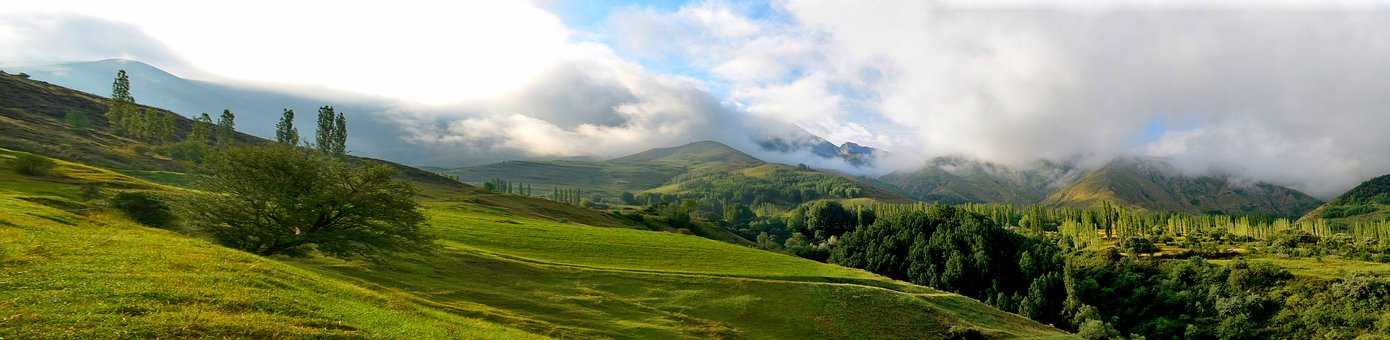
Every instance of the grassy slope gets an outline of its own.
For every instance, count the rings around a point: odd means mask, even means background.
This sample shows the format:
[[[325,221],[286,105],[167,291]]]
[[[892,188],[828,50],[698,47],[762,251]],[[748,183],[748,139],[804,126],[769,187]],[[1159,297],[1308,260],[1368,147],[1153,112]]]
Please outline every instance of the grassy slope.
[[[862,272],[685,235],[567,224],[466,201],[430,202],[428,213],[444,248],[436,254],[406,256],[375,264],[327,259],[264,259],[174,233],[133,225],[118,215],[82,209],[76,198],[79,183],[95,182],[156,190],[178,190],[100,169],[65,162],[54,178],[34,179],[0,167],[0,275],[0,323],[0,336],[43,334],[65,337],[312,336],[523,338],[534,336],[651,338],[656,337],[896,338],[938,337],[953,324],[976,327],[998,336],[1056,336],[1058,331],[962,297],[896,282]],[[43,202],[88,212],[84,215],[31,203],[33,196],[48,196]],[[521,200],[515,197],[493,197],[497,200]]]
[[[721,143],[710,141],[701,141],[675,147],[653,149],[611,160],[616,163],[647,163],[664,164],[686,168],[692,171],[709,168],[741,168],[763,164],[762,161]]]
[[[224,337],[348,336],[399,337],[461,337],[526,338],[535,336],[512,328],[434,310],[409,303],[407,296],[377,292],[280,262],[235,251],[175,233],[136,225],[119,215],[97,210],[78,199],[79,184],[96,183],[108,189],[178,190],[109,171],[61,161],[53,176],[38,178],[15,175],[5,160],[0,167],[0,312],[0,337],[29,336],[94,338],[125,337],[137,338],[205,336]],[[0,158],[12,158],[16,153],[0,149]]]
[[[1320,204],[1318,200],[1295,190],[1267,184],[1238,185],[1223,179],[1212,177],[1189,177],[1177,175],[1168,175],[1166,170],[1156,169],[1149,164],[1139,164],[1134,160],[1117,160],[1102,168],[1092,172],[1065,188],[1050,195],[1043,203],[1058,206],[1093,206],[1103,202],[1153,210],[1195,213],[1259,214],[1288,217],[1297,217]]]

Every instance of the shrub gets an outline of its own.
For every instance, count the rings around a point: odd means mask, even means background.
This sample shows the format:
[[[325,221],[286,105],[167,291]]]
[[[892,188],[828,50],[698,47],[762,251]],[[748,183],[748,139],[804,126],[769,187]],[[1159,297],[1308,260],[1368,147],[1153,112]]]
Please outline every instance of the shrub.
[[[121,211],[129,217],[142,224],[154,227],[164,228],[172,225],[174,216],[170,208],[163,200],[152,194],[145,192],[121,192],[112,198],[111,207]]]
[[[11,161],[14,169],[18,174],[29,176],[47,176],[56,165],[54,161],[48,158],[31,154],[23,154]]]
[[[193,141],[186,141],[184,142],[176,143],[162,148],[162,152],[168,155],[175,160],[187,161],[197,163],[202,163],[209,151],[210,147],[201,142]]]
[[[88,201],[102,197],[102,190],[100,185],[94,184],[88,183],[90,184],[85,184],[81,187],[80,192],[82,199]]]
[[[982,340],[987,338],[980,330],[973,328],[957,326],[953,326],[948,329],[946,339],[955,340]]]

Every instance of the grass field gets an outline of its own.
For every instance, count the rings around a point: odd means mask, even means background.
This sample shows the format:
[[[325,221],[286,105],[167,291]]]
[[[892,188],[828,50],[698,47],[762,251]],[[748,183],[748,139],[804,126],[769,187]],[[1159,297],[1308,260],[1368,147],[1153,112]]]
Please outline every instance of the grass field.
[[[521,213],[482,203],[525,199],[505,196],[427,202],[432,231],[440,236],[441,249],[431,254],[408,254],[378,262],[347,261],[327,258],[264,258],[229,249],[184,234],[140,226],[77,196],[83,183],[112,184],[110,190],[182,190],[114,172],[63,162],[53,175],[43,178],[23,177],[0,165],[0,338],[323,337],[376,338],[736,338],[937,338],[952,326],[973,327],[995,337],[1062,337],[1064,333],[960,296],[896,282],[863,272],[687,235],[575,224],[541,213],[540,203],[509,202],[536,210]],[[565,214],[561,207],[548,214]]]
[[[1263,262],[1272,264],[1288,270],[1295,275],[1329,279],[1346,277],[1349,273],[1363,273],[1385,277],[1390,276],[1390,264],[1342,259],[1327,257],[1321,259],[1313,258],[1303,258],[1256,257],[1244,259],[1248,262]],[[1211,262],[1224,264],[1233,260],[1214,260]]]

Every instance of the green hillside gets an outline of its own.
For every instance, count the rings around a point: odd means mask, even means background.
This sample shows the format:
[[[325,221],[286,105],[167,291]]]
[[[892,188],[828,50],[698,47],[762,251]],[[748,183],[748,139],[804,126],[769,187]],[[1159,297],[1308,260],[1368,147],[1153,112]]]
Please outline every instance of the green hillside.
[[[764,163],[749,155],[718,142],[710,141],[702,141],[674,147],[653,149],[611,160],[615,163],[647,163],[664,164],[686,168],[692,171],[712,167],[723,167],[740,168]]]
[[[1325,219],[1334,224],[1349,224],[1361,222],[1376,222],[1390,220],[1390,175],[1384,175],[1366,181],[1303,216],[1302,220]]]
[[[1282,217],[1298,217],[1321,204],[1317,199],[1292,189],[1265,183],[1237,183],[1221,177],[1191,177],[1178,174],[1176,170],[1158,161],[1138,159],[1118,159],[1088,174],[1065,188],[1050,195],[1043,203],[1048,205],[1084,207],[1097,205],[1102,202],[1159,211],[1231,214],[1252,214]]]
[[[224,248],[182,233],[144,227],[79,198],[80,185],[96,183],[115,190],[182,190],[79,164],[62,162],[52,175],[37,178],[17,175],[10,168],[0,168],[0,273],[0,309],[15,312],[0,321],[0,336],[43,334],[65,337],[274,337],[515,338],[549,337],[616,338],[726,337],[779,338],[903,338],[938,337],[954,325],[1004,337],[1061,335],[1058,331],[960,296],[896,282],[864,272],[686,235],[564,223],[463,200],[429,201],[426,213],[443,249],[428,255],[403,255],[375,263],[321,258],[263,258]],[[4,151],[6,160],[19,153]]]
[[[713,199],[744,204],[769,203],[787,206],[822,198],[875,198],[889,200],[906,200],[904,196],[872,180],[855,178],[835,173],[766,163],[721,143],[710,141],[703,141],[675,147],[654,149],[607,161],[512,161],[441,171],[465,182],[484,182],[495,178],[532,185],[539,192],[548,192],[550,187],[574,188],[583,189],[587,197],[596,196],[615,203],[623,192],[654,194],[684,199]]]
[[[948,204],[971,203],[997,203],[1030,204],[1038,203],[1072,179],[1073,173],[1069,167],[1049,162],[1041,162],[1030,168],[1017,169],[1002,165],[951,157],[932,159],[927,165],[917,171],[892,173],[879,178],[884,182],[899,188],[914,199]]]
[[[765,203],[787,206],[793,206],[804,202],[822,199],[872,198],[887,201],[907,201],[906,197],[859,179],[810,169],[778,164],[764,164],[734,171],[709,171],[679,176],[670,183],[647,191],[647,193],[666,194],[682,198],[703,201],[719,201],[750,205]]]

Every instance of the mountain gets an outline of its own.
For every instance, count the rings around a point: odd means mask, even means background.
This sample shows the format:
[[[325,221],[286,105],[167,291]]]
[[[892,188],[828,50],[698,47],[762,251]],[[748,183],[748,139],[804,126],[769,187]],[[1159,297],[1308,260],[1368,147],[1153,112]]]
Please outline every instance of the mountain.
[[[1304,220],[1320,218],[1327,219],[1334,224],[1344,224],[1358,222],[1368,222],[1390,220],[1390,173],[1366,181],[1319,207],[1307,213],[1303,218]]]
[[[1069,165],[1046,161],[1039,161],[1029,167],[1020,169],[998,164],[973,160],[962,157],[939,157],[931,160],[922,168],[915,171],[891,173],[878,178],[883,182],[901,189],[905,193],[918,200],[951,204],[966,203],[996,203],[1035,204],[1040,202],[1050,194],[1079,176],[1079,172]]]
[[[1318,206],[1320,201],[1299,191],[1267,183],[1245,183],[1227,177],[1209,176],[1192,177],[1184,175],[1162,160],[1138,158],[1119,158],[1087,174],[1064,188],[1051,194],[1042,203],[1057,206],[1092,206],[1103,202],[1152,210],[1194,213],[1255,214],[1282,217],[1297,217]]]

